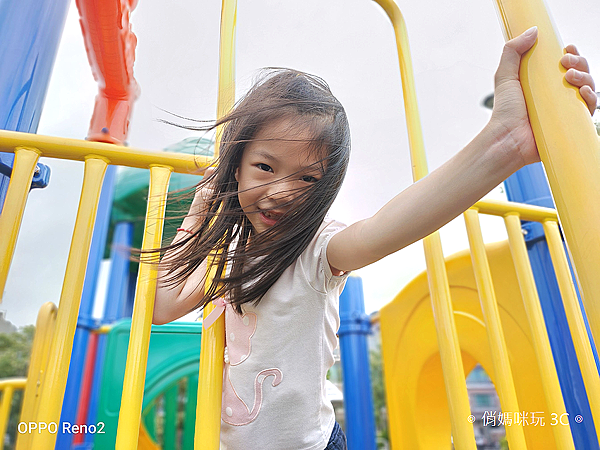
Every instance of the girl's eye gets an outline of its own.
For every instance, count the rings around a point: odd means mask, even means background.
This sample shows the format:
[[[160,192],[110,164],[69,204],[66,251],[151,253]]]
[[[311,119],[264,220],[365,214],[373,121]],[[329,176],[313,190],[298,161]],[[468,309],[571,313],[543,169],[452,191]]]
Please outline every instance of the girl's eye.
[[[306,175],[302,177],[301,180],[308,183],[313,183],[319,180],[313,176]]]
[[[257,163],[257,167],[261,170],[269,172],[271,172],[274,170],[268,165],[263,163],[259,163],[258,165]]]

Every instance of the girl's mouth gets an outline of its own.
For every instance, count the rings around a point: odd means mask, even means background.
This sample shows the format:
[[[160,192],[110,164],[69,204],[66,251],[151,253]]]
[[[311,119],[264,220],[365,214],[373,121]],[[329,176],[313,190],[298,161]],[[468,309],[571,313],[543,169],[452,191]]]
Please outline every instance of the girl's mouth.
[[[271,226],[275,225],[281,216],[281,215],[282,214],[271,211],[260,211],[260,215],[261,219],[266,225]]]

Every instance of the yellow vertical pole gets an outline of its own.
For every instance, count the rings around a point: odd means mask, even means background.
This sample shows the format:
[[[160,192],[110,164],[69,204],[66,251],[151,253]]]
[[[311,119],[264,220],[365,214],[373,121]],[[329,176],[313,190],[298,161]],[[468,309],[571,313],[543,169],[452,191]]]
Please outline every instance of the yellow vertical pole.
[[[532,341],[539,369],[547,404],[549,408],[548,414],[555,414],[560,418],[566,411],[555,366],[542,311],[523,235],[521,229],[520,216],[516,213],[509,213],[504,217],[509,239],[509,243],[526,312],[531,331]],[[569,425],[560,423],[552,427],[558,450],[571,450],[575,449]]]
[[[23,148],[17,148],[15,151],[15,158],[9,186],[0,218],[0,302],[1,302],[10,265],[13,255],[27,197],[35,169],[40,153],[37,149]]]
[[[47,369],[44,379],[44,384],[40,398],[40,408],[37,417],[37,421],[48,423],[52,422],[59,423],[73,342],[91,239],[102,184],[108,161],[96,156],[90,156],[85,159],[84,177],[82,189],[67,265],[64,281],[59,303],[55,328],[49,353]],[[56,434],[47,432],[35,433],[32,439],[32,449],[54,449]]]
[[[218,450],[220,446],[220,428],[221,416],[223,364],[225,339],[225,322],[223,313],[209,328],[203,330],[201,348],[196,414],[194,450]],[[237,0],[222,0],[220,35],[219,76],[219,87],[217,107],[217,117],[221,118],[230,111],[235,101],[235,39],[237,4]],[[210,282],[216,268],[211,264],[215,255],[210,255],[207,265],[209,272],[206,282]],[[208,305],[204,308],[203,315],[204,320],[212,312],[214,305]],[[215,157],[217,157],[220,145],[220,128],[215,143]]]
[[[2,395],[0,402],[0,438],[0,450],[3,450],[4,446],[4,439],[9,419],[13,394],[15,390],[24,389],[26,383],[26,379],[18,378],[6,379],[0,380],[0,392]]]
[[[464,213],[470,247],[472,262],[487,333],[495,375],[495,384],[501,403],[502,411],[513,415],[520,411],[510,365],[509,358],[502,327],[490,270],[480,226],[479,215],[475,208],[471,208]],[[505,427],[508,441],[511,449],[526,449],[526,442],[521,422]]]
[[[596,344],[600,344],[600,255],[600,241],[597,237],[600,220],[600,208],[589,207],[600,203],[600,144],[588,110],[575,87],[568,84],[564,79],[565,70],[558,61],[564,53],[562,43],[542,0],[496,0],[506,39],[513,38],[534,25],[538,27],[539,35],[537,42],[521,63],[520,77],[537,146],[545,169],[577,277],[592,331]]]
[[[449,406],[454,447],[458,450],[476,449],[473,427],[468,420],[470,409],[462,360],[451,301],[445,265],[439,233],[435,232],[423,240],[432,304],[443,371],[445,387]],[[400,10],[393,0],[375,0],[384,10],[390,19],[394,29],[398,53],[412,165],[413,179],[417,181],[427,175],[428,171],[420,121],[406,26]]]
[[[38,313],[29,366],[20,419],[21,422],[35,422],[37,411],[39,407],[39,397],[42,389],[43,377],[47,363],[49,345],[52,340],[52,337],[56,320],[57,308],[52,302],[46,302],[40,309]],[[16,450],[25,450],[30,448],[29,444],[32,434],[28,433],[17,433]]]
[[[144,255],[143,260],[140,264],[136,289],[127,357],[120,408],[115,449],[120,450],[128,450],[137,448],[140,424],[142,403],[148,356],[148,352],[156,289],[159,254],[157,252],[151,255]],[[163,166],[151,166],[149,190],[147,208],[142,245],[142,250],[151,250],[161,247],[167,196],[168,184],[172,168]]]
[[[555,270],[560,291],[581,370],[593,417],[597,436],[600,436],[600,381],[592,350],[572,279],[557,222],[553,220],[548,220],[543,222],[547,242]]]
[[[3,439],[0,439],[0,450],[4,448],[4,437],[6,432],[12,400],[13,392],[13,385],[7,384],[0,392],[2,395],[0,403],[0,435]]]

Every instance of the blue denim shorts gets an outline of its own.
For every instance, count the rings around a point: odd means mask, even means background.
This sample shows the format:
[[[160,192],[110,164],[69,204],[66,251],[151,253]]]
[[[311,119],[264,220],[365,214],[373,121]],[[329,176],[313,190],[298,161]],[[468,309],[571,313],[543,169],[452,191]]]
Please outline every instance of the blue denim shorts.
[[[347,446],[346,437],[343,431],[338,423],[336,422],[333,429],[330,439],[327,446],[324,450],[347,450]]]

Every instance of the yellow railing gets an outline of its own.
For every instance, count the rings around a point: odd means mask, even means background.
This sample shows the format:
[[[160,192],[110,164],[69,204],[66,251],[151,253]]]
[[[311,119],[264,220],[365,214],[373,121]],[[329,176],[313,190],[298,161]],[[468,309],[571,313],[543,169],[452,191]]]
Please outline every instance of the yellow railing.
[[[143,249],[157,248],[161,242],[165,199],[168,177],[171,172],[203,174],[203,168],[212,163],[209,158],[181,154],[152,152],[88,141],[59,138],[0,130],[0,151],[28,155],[24,158],[16,158],[2,216],[0,216],[0,247],[2,262],[0,277],[0,285],[4,285],[19,229],[24,205],[37,155],[79,161],[84,161],[84,181],[56,319],[55,328],[49,347],[45,353],[47,360],[39,402],[46,406],[36,411],[36,420],[40,422],[59,422],[68,369],[66,362],[70,360],[92,231],[104,173],[108,164],[150,169],[152,175]],[[128,441],[137,443],[137,433],[139,429],[139,414],[135,414],[141,403],[154,296],[153,284],[155,267],[147,263],[140,265],[132,325],[133,330],[122,404],[131,409],[126,416],[130,422],[128,431],[120,431],[130,437]],[[44,432],[33,434],[26,448],[53,448],[56,434]]]
[[[4,379],[0,380],[0,438],[0,450],[3,450],[4,446],[4,437],[7,429],[8,421],[12,403],[13,395],[15,391],[24,389],[27,381],[25,378],[12,378],[8,379]]]

